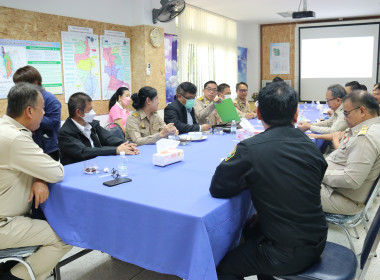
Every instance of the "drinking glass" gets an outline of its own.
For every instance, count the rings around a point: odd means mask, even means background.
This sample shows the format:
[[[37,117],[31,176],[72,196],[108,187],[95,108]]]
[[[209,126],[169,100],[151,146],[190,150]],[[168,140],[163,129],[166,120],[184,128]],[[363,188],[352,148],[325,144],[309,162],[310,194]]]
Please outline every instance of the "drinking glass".
[[[96,161],[94,160],[87,160],[85,161],[84,162],[84,172],[87,174],[93,174],[97,172],[98,166]]]

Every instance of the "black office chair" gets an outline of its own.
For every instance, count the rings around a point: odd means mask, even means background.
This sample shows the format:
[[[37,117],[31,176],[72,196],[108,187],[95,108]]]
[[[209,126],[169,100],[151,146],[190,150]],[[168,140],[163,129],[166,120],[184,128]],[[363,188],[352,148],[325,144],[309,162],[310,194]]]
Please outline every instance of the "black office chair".
[[[112,123],[108,123],[105,128],[107,130],[114,136],[123,139],[125,139],[125,136],[123,131],[119,124],[115,122],[110,122]]]
[[[355,277],[357,266],[357,259],[353,251],[345,247],[328,241],[320,261],[308,269],[296,275],[291,275],[278,277],[278,279],[291,280],[353,280]],[[379,207],[366,236],[360,258],[360,272],[358,280],[363,280],[370,264],[370,261],[375,252],[380,240],[380,207]]]

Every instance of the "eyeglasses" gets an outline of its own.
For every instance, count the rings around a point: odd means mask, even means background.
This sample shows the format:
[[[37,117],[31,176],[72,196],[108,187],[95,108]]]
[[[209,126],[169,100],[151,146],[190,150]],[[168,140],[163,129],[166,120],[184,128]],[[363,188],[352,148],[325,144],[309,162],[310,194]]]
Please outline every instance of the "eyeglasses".
[[[343,115],[346,117],[353,111],[358,109],[362,106],[359,106],[351,110],[347,111],[343,111]]]
[[[248,89],[239,89],[239,92],[243,93],[247,93],[248,91]]]
[[[334,98],[328,99],[326,97],[325,101],[326,99],[326,103],[328,103],[333,100],[338,98]]]
[[[110,173],[113,178],[117,179],[120,175],[117,169],[113,168],[112,169]]]
[[[186,100],[190,100],[195,99],[195,95],[193,98],[187,98],[183,95],[181,94],[182,97]]]
[[[205,88],[207,91],[212,92],[218,92],[218,89],[210,88]]]

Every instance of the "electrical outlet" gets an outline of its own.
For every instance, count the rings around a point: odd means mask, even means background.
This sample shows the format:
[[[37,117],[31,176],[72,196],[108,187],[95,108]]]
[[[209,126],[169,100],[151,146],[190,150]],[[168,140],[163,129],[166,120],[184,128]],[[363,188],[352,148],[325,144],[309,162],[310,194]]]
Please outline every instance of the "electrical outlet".
[[[149,77],[151,73],[151,64],[149,63],[147,63],[146,73]]]

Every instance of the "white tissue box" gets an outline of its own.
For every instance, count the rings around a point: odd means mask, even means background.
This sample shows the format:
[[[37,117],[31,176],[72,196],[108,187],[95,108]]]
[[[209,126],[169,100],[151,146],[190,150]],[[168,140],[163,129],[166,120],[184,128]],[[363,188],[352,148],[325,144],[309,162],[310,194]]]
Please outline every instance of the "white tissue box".
[[[160,151],[162,152],[153,154],[153,158],[152,161],[154,165],[160,166],[164,166],[177,162],[182,161],[184,158],[184,151],[181,149],[167,149],[169,150]]]

